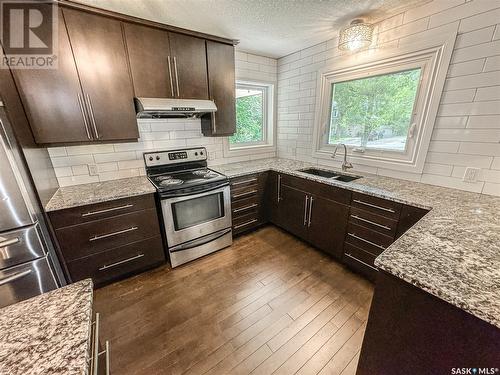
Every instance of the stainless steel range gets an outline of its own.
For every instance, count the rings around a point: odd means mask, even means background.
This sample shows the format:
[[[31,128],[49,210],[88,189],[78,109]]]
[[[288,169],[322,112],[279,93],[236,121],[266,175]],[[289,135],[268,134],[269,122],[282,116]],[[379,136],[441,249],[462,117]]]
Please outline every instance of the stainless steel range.
[[[147,176],[157,189],[162,215],[171,266],[175,267],[228,246],[232,244],[230,197],[229,181],[226,176],[207,168],[207,153],[204,147],[178,150],[144,153]]]

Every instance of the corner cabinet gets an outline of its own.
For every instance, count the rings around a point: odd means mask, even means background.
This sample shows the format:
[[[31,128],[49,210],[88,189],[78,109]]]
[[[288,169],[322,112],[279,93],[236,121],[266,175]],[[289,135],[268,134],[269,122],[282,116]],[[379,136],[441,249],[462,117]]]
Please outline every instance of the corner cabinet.
[[[120,22],[114,19],[76,10],[59,7],[58,44],[57,69],[30,70],[32,69],[12,70],[36,143],[43,144],[128,140],[137,139],[139,135],[133,103],[133,91],[122,34]]]
[[[234,46],[206,40],[209,93],[210,99],[214,101],[217,107],[217,112],[202,117],[202,131],[205,136],[226,136],[233,135],[236,130],[235,84],[235,67]]]

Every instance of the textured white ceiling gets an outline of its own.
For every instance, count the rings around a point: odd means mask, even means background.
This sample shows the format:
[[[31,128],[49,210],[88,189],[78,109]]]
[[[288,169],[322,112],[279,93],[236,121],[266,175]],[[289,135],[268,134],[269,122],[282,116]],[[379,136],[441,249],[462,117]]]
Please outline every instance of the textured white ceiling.
[[[106,9],[176,26],[219,36],[240,40],[239,49],[270,57],[277,58],[332,38],[338,34],[338,30],[355,18],[361,17],[368,21],[380,20],[390,15],[426,1],[419,0],[80,0],[78,1]]]

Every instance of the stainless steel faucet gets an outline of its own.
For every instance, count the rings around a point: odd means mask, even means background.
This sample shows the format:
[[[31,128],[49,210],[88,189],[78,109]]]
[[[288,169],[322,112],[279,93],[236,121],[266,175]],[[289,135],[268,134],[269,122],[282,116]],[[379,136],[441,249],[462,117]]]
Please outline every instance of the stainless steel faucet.
[[[346,172],[349,169],[353,168],[353,167],[352,163],[348,162],[347,159],[347,148],[345,144],[341,143],[337,144],[334,151],[332,155],[332,158],[335,158],[338,148],[341,144],[344,148],[344,159],[342,165],[342,171]]]

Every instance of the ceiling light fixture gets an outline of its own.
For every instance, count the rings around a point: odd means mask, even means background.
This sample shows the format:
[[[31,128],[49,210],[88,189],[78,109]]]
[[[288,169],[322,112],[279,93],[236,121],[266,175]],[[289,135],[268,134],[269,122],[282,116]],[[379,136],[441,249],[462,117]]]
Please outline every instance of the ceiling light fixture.
[[[370,45],[372,41],[373,31],[373,24],[364,23],[362,19],[354,19],[350,25],[340,31],[338,48],[341,50],[355,50],[361,48],[366,47]]]

